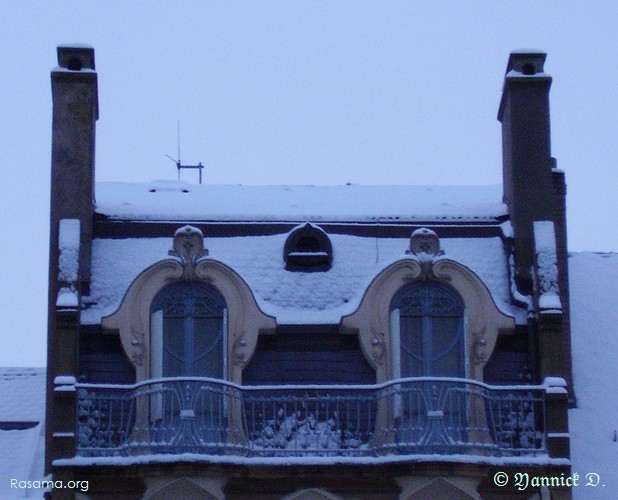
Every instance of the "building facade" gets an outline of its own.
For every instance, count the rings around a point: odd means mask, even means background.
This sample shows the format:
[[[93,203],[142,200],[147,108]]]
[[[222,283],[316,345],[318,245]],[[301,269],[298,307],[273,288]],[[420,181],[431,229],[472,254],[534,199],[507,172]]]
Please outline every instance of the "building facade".
[[[567,407],[574,398],[571,375],[564,177],[550,154],[549,77],[544,71],[545,53],[513,52],[509,58],[498,116],[503,134],[503,187],[376,186],[210,186],[174,182],[95,184],[95,126],[99,114],[94,49],[84,46],[58,47],[58,67],[52,71],[53,121],[46,466],[56,480],[89,480],[89,492],[54,490],[53,497],[289,499],[340,498],[570,498],[570,490],[557,480],[519,491],[512,478],[518,472],[551,479],[570,475]],[[505,472],[511,480],[503,485],[497,472]]]

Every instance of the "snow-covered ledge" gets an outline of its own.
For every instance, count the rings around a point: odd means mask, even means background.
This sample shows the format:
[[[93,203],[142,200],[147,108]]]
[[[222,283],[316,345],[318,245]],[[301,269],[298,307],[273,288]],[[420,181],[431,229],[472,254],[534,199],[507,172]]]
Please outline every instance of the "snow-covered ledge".
[[[181,280],[190,280],[207,283],[214,287],[224,296],[228,310],[227,351],[228,367],[227,380],[238,383],[242,381],[242,370],[251,358],[255,349],[259,332],[274,330],[276,323],[274,318],[265,314],[260,310],[250,289],[243,279],[231,268],[222,263],[204,256],[206,255],[199,230],[186,226],[175,233],[174,250],[169,253],[179,259],[164,259],[144,270],[130,285],[117,311],[102,319],[102,327],[107,330],[118,330],[124,350],[136,371],[136,378],[138,382],[152,378],[151,355],[151,306],[155,297],[164,287]]]
[[[466,318],[466,342],[467,378],[483,381],[483,368],[492,354],[499,332],[505,333],[515,331],[515,320],[501,312],[495,304],[487,287],[477,275],[467,267],[455,261],[443,257],[443,253],[439,248],[439,240],[433,231],[424,229],[416,231],[413,235],[408,256],[393,263],[376,276],[367,289],[359,307],[354,313],[342,319],[342,331],[358,332],[361,345],[366,357],[375,369],[378,383],[392,379],[395,375],[393,364],[393,345],[390,329],[390,308],[392,299],[399,289],[410,283],[425,280],[433,280],[444,283],[454,288],[460,295],[464,302]]]

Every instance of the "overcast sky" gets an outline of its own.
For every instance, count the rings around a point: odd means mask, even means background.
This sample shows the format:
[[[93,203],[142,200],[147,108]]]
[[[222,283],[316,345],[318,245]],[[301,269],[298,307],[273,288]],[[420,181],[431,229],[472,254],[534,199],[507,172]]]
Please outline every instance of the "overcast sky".
[[[70,2],[10,1],[2,2],[0,60],[0,104],[2,180],[0,187],[0,227],[3,238],[0,253],[0,366],[40,366],[45,364],[46,310],[51,120],[50,70],[56,65],[56,45],[69,41],[93,45],[99,77],[100,119],[98,123],[96,167],[97,180],[145,181],[176,178],[175,166],[165,155],[177,156],[176,126],[181,120],[181,160],[186,163],[205,163],[205,183],[284,184],[491,184],[501,183],[501,138],[496,117],[508,52],[524,47],[547,51],[546,71],[555,77],[551,92],[552,151],[568,182],[568,223],[570,251],[618,251],[616,178],[618,138],[618,8],[616,2],[522,1],[349,1],[159,2],[133,1]]]

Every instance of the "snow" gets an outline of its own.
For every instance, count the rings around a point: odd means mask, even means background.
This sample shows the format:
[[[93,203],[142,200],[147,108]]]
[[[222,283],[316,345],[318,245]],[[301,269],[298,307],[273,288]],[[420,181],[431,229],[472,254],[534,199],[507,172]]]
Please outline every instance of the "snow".
[[[43,478],[45,391],[46,378],[44,368],[0,368],[0,423],[30,422],[35,425],[29,429],[17,430],[0,430],[0,498],[5,499],[41,497],[43,491],[37,490],[10,489],[11,478],[23,481],[43,479]]]
[[[556,244],[554,225],[552,221],[534,221],[534,232],[535,248],[537,264],[537,273],[540,296],[539,301],[539,306],[541,310],[562,311],[562,306],[559,295],[558,278],[558,270]]]
[[[73,43],[63,43],[59,45],[58,44],[58,48],[77,49],[90,49],[94,50],[92,46],[87,44],[75,42]]]
[[[392,379],[378,384],[354,384],[354,389],[375,391],[410,382],[430,382],[434,381],[442,383],[451,382],[458,384],[465,383],[470,384],[490,390],[515,391],[524,391],[540,390],[550,393],[565,394],[566,381],[559,377],[546,377],[541,385],[524,384],[502,385],[492,385],[480,381],[454,377],[441,377],[425,376],[423,377],[416,377]],[[94,389],[133,390],[141,387],[155,385],[159,383],[180,382],[191,382],[210,383],[235,389],[248,393],[252,392],[269,391],[273,389],[273,385],[243,385],[220,379],[205,377],[193,377],[180,376],[176,377],[167,377],[150,379],[132,384],[72,383],[74,389]],[[346,390],[350,389],[350,384],[304,384],[300,385],[288,384],[276,385],[277,391],[289,391],[310,390],[329,391]]]
[[[75,385],[76,383],[76,378],[73,376],[56,376],[54,379],[54,384],[55,386],[64,385]]]
[[[60,467],[73,466],[122,466],[157,463],[212,463],[221,464],[279,466],[312,465],[327,467],[339,464],[352,465],[379,465],[401,463],[424,463],[429,462],[479,464],[497,466],[517,466],[528,467],[532,465],[545,465],[568,466],[571,462],[567,459],[554,459],[546,455],[540,455],[536,457],[489,457],[464,454],[443,455],[439,454],[409,455],[402,456],[392,455],[373,457],[333,456],[307,457],[252,457],[218,456],[198,454],[184,453],[170,455],[158,454],[127,457],[80,457],[54,460],[53,464]]]
[[[535,247],[537,252],[547,252],[556,253],[556,240],[555,236],[554,225],[552,221],[535,221],[534,224]]]
[[[514,69],[512,69],[506,74],[506,78],[511,78],[515,77],[520,78],[534,78],[543,77],[550,78],[552,77],[548,74],[544,72],[537,72],[533,74],[526,74],[522,72],[520,72]]]
[[[592,488],[586,487],[573,488],[574,499],[600,499],[613,498],[618,490],[618,391],[616,387],[616,369],[618,365],[618,277],[618,254],[578,253],[569,257],[572,346],[574,384],[577,408],[569,411],[572,469],[583,477],[586,473],[598,473],[605,487]]]
[[[45,408],[45,388],[46,380],[44,368],[0,368],[0,422],[39,422],[43,420]]]
[[[500,226],[502,233],[505,238],[512,238],[514,237],[514,233],[512,225],[509,219],[508,221],[503,222]]]
[[[409,247],[409,238],[373,238],[333,234],[329,235],[333,248],[332,268],[325,272],[304,273],[286,270],[282,254],[287,234],[265,236],[207,238],[204,245],[209,251],[209,257],[230,266],[244,279],[253,292],[259,307],[264,313],[276,317],[279,324],[339,324],[341,317],[356,311],[367,287],[377,274],[392,262],[406,257],[405,252]],[[148,267],[165,258],[174,241],[170,238],[94,239],[92,251],[93,256],[91,294],[82,301],[91,305],[82,311],[81,319],[84,324],[99,324],[102,317],[113,313],[118,308],[127,289],[138,274]],[[462,263],[478,275],[488,287],[499,309],[512,317],[516,311],[510,304],[506,257],[501,238],[441,238],[441,247],[446,253],[445,257]]]
[[[80,221],[77,219],[62,219],[59,223],[59,241],[58,245],[60,254],[59,257],[59,273],[58,280],[74,285],[77,281],[79,260],[80,232]]]
[[[58,66],[57,66],[52,69],[53,74],[54,73],[85,73],[96,74],[96,71],[92,69],[88,68],[82,68],[78,70],[73,70],[65,68]]]
[[[78,306],[78,295],[76,291],[72,289],[67,287],[63,287],[58,291],[58,295],[56,303],[56,306],[61,309],[76,309]]]
[[[493,220],[508,213],[507,207],[502,201],[502,189],[501,185],[483,186],[271,186],[215,185],[198,185],[177,181],[155,181],[148,184],[113,182],[96,184],[96,211],[113,219],[185,221],[205,220],[230,221],[344,221],[363,222],[463,220]]]
[[[0,430],[0,447],[2,459],[0,463],[0,498],[5,499],[28,498],[42,498],[42,491],[11,488],[11,480],[15,479],[19,481],[38,480],[43,479],[43,465],[32,467],[37,461],[36,457],[44,454],[44,427],[41,423],[32,428],[24,430]]]

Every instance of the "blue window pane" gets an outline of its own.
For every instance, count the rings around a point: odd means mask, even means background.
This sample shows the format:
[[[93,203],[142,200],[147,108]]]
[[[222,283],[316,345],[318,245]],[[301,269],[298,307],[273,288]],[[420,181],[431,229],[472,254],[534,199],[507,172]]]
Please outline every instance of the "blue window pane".
[[[442,376],[465,377],[465,350],[463,326],[464,307],[462,299],[454,289],[441,283],[431,282],[427,283],[417,283],[404,287],[394,296],[390,310],[398,309],[400,318],[401,377],[425,376]]]
[[[194,318],[195,334],[193,337],[194,348],[193,367],[193,372],[200,375],[215,378],[223,378],[223,361],[222,357],[223,339],[222,318]]]
[[[212,286],[202,283],[183,283],[171,285],[160,292],[154,300],[151,311],[154,312],[159,310],[163,312],[163,360],[162,373],[163,377],[176,376],[200,376],[216,378],[223,378],[224,341],[223,337],[225,301],[221,294]]]

